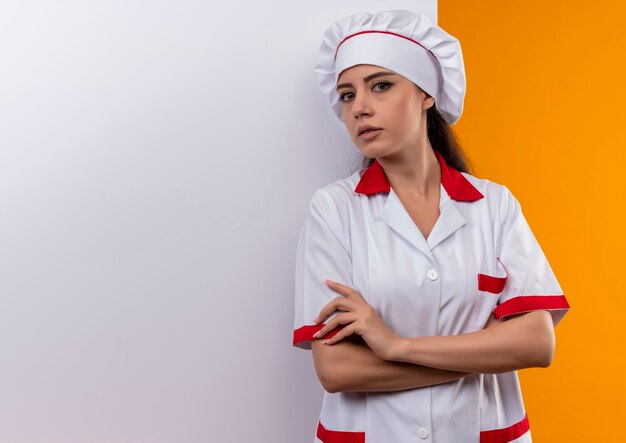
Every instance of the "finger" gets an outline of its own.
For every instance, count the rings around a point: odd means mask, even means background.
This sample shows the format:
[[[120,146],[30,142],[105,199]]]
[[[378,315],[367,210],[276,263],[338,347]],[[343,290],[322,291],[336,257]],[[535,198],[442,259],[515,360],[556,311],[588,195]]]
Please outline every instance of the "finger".
[[[346,297],[358,297],[362,298],[361,294],[353,288],[350,287],[341,283],[326,279],[325,281],[330,288]]]
[[[342,329],[336,334],[332,337],[324,342],[324,344],[328,345],[332,345],[338,342],[344,338],[349,336],[353,334],[354,332],[354,327],[350,324]]]
[[[337,297],[325,305],[314,320],[315,323],[320,323],[324,321],[327,317],[337,310],[342,311],[349,311],[354,310],[354,306],[352,306],[352,302],[348,300],[344,297]]]
[[[333,280],[326,280],[326,284],[333,290],[345,296],[350,296],[354,290],[350,287],[341,283],[332,281]]]
[[[334,317],[325,325],[317,332],[312,336],[315,338],[321,338],[325,336],[329,332],[335,329],[337,326],[351,323],[357,319],[353,314],[349,313],[345,313],[343,314],[339,314]]]
[[[350,300],[343,297],[337,297],[330,302],[322,308],[318,315],[314,320],[315,323],[320,323],[324,321],[327,317],[337,310],[345,311],[347,312],[355,310],[354,301]]]

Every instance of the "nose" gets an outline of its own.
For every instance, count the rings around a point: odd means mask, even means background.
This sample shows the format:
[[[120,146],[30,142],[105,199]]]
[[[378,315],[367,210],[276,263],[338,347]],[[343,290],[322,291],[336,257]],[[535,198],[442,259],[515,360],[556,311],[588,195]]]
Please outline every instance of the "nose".
[[[352,113],[356,119],[363,115],[370,115],[372,110],[368,96],[365,92],[361,91],[356,94],[353,100],[352,105]]]

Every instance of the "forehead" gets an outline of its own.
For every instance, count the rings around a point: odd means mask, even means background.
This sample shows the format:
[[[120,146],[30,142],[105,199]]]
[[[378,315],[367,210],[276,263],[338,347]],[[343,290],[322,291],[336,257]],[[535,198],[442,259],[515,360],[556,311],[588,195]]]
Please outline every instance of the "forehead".
[[[390,69],[378,65],[364,64],[359,64],[345,69],[338,75],[337,82],[338,83],[342,81],[360,80],[364,77],[375,72],[385,71],[390,73],[397,74]]]

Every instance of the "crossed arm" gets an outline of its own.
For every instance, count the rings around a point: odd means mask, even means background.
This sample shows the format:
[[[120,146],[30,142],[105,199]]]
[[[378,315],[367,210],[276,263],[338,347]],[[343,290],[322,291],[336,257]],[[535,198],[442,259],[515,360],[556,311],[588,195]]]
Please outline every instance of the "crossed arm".
[[[316,372],[324,388],[329,392],[362,391],[394,391],[440,384],[459,379],[473,373],[497,373],[532,367],[548,367],[554,355],[555,339],[552,319],[549,311],[534,311],[513,316],[502,324],[492,316],[483,330],[455,336],[432,336],[401,338],[390,352],[390,359],[381,359],[357,335],[328,346],[321,340],[313,340],[312,345],[313,359]]]

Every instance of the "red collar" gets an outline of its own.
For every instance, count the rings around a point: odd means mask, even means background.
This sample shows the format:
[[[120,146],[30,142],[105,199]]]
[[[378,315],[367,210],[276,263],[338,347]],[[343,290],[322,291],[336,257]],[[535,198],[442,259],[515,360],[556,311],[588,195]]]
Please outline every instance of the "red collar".
[[[448,166],[440,152],[434,151],[439,162],[441,170],[441,183],[448,194],[452,199],[462,201],[474,201],[484,197],[462,174],[461,172],[450,166]],[[390,185],[383,169],[379,162],[375,159],[371,166],[363,173],[359,182],[354,191],[358,193],[371,194],[390,191]]]

